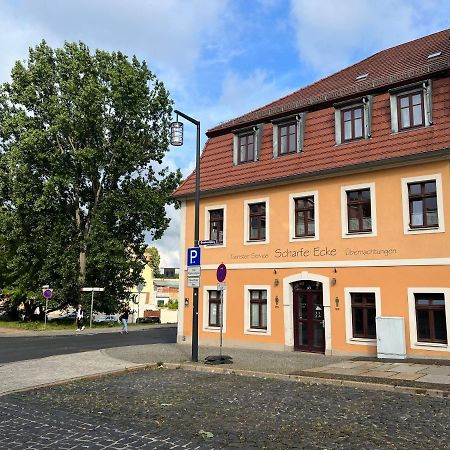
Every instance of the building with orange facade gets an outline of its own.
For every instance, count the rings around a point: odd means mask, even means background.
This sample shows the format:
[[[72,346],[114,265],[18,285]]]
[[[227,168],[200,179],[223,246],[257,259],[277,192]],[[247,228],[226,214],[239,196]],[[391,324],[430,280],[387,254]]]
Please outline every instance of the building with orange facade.
[[[199,297],[199,345],[218,344],[221,317],[223,317],[223,345],[289,351],[293,350],[340,354],[450,358],[450,237],[445,225],[450,226],[450,29],[381,52],[270,104],[208,130],[208,139],[201,158],[200,239],[213,239],[218,243],[201,249],[201,282]],[[192,332],[192,289],[186,285],[186,248],[193,246],[195,172],[189,176],[174,195],[182,204],[181,258],[178,342],[190,343]],[[217,289],[216,270],[219,263],[226,264],[228,271],[222,307]]]

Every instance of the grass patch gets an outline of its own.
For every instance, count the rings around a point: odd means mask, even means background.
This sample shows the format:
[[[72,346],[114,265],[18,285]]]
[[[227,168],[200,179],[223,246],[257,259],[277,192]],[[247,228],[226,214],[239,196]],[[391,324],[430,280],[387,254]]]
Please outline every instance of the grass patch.
[[[29,321],[31,322],[16,321],[0,320],[0,327],[19,330],[34,331],[64,330],[76,329],[76,322],[64,322],[48,321],[45,327],[44,321]],[[120,325],[117,323],[93,323],[91,328],[110,328]],[[85,323],[85,328],[89,328],[89,322]]]

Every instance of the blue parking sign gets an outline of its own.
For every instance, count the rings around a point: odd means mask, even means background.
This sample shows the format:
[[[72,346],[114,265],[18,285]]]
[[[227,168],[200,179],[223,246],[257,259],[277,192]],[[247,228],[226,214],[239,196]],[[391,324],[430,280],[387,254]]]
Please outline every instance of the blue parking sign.
[[[187,257],[187,265],[190,266],[200,266],[200,247],[191,247],[193,248],[188,248]]]

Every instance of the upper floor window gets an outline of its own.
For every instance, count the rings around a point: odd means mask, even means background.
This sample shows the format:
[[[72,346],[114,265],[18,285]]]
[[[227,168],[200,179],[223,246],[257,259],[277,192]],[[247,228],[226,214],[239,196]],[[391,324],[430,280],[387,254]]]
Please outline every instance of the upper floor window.
[[[304,130],[306,118],[306,113],[305,112],[292,116],[286,117],[272,121],[273,129],[273,156],[274,158],[285,155],[301,152],[303,148]]]
[[[336,143],[339,144],[359,139],[362,139],[371,137],[371,122],[372,100],[372,96],[366,96],[361,99],[348,102],[339,103],[334,105],[335,109],[335,133]]]
[[[399,130],[416,127],[423,126],[424,122],[423,95],[423,91],[418,91],[402,95],[397,96],[398,125]]]
[[[341,117],[342,135],[343,141],[346,141],[363,138],[364,136],[363,129],[364,131],[364,124],[363,105],[347,109],[341,110]]]
[[[254,157],[255,151],[254,146],[255,136],[255,132],[245,134],[238,136],[239,144],[239,163],[249,162],[250,161],[254,161]]]
[[[312,195],[294,199],[295,205],[295,237],[315,236],[315,211],[314,196]]]
[[[445,231],[444,218],[444,207],[443,202],[442,179],[441,174],[428,175],[405,178],[401,179],[404,234],[416,234],[437,233]]]
[[[264,201],[260,203],[250,204],[249,207],[249,240],[265,240],[266,236],[266,205]]]
[[[410,218],[410,228],[431,227],[437,227],[439,223],[438,216],[438,211],[436,185],[436,181],[434,180],[414,183],[408,183],[409,208]]]
[[[223,244],[224,224],[224,209],[215,209],[209,211],[210,220],[209,221],[209,239],[215,240],[217,244]]]
[[[348,232],[351,233],[368,232],[372,231],[371,204],[370,189],[362,189],[358,190],[347,191],[347,203],[348,225]]]
[[[288,153],[293,153],[297,151],[297,122],[290,122],[290,123],[279,125],[278,129],[279,133],[279,141],[278,143],[279,155],[287,154]]]
[[[401,87],[390,90],[391,122],[392,131],[394,132],[432,125],[432,104],[431,79],[420,83]]]
[[[341,187],[341,204],[342,238],[361,237],[372,237],[377,235],[376,214],[375,183],[367,183],[358,185],[346,186]]]
[[[233,161],[234,165],[255,161],[259,160],[259,155],[263,132],[263,124],[259,124],[258,126],[254,126],[234,131],[233,144],[234,149],[233,152]]]

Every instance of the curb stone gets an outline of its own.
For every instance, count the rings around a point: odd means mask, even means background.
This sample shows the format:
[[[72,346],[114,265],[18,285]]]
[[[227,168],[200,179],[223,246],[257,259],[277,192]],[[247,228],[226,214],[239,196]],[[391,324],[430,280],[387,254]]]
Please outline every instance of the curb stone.
[[[402,386],[382,383],[378,383],[362,381],[344,380],[335,378],[315,377],[314,372],[309,376],[301,375],[281,374],[262,372],[240,369],[234,369],[219,367],[214,367],[204,366],[187,363],[164,363],[163,367],[169,369],[182,369],[201,372],[225,374],[231,374],[268,379],[275,379],[289,381],[295,381],[301,383],[313,385],[321,385],[321,384],[374,390],[378,390],[408,394],[419,395],[442,398],[446,398],[450,397],[450,392],[443,390],[430,388]]]
[[[57,381],[0,393],[0,397],[15,393],[61,385],[75,381],[92,380],[98,379],[107,376],[119,376],[128,373],[142,370],[179,369],[208,373],[213,373],[231,375],[236,375],[266,379],[289,381],[312,385],[327,385],[348,387],[372,390],[377,390],[407,394],[426,396],[440,398],[450,398],[450,392],[443,390],[430,388],[403,386],[381,383],[362,381],[346,380],[329,377],[315,377],[314,372],[309,376],[302,375],[284,374],[220,367],[214,367],[197,364],[187,363],[173,363],[155,362],[151,363],[142,364],[132,367],[76,377],[69,379]]]

